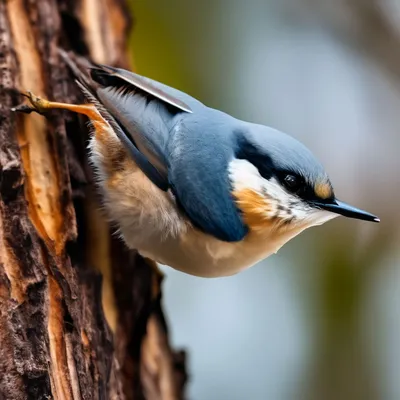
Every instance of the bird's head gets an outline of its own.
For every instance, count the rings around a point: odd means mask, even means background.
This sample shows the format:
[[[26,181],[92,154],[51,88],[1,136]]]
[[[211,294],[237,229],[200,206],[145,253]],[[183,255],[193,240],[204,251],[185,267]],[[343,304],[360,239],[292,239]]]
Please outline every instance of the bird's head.
[[[259,125],[247,124],[237,133],[237,147],[236,156],[230,165],[230,176],[233,186],[233,194],[243,215],[243,219],[251,230],[261,231],[273,227],[287,231],[291,231],[295,234],[309,227],[321,224],[339,215],[369,221],[380,222],[377,217],[369,213],[351,206],[338,200],[335,195],[332,185],[327,174],[322,166],[305,146],[293,138],[279,131]]]

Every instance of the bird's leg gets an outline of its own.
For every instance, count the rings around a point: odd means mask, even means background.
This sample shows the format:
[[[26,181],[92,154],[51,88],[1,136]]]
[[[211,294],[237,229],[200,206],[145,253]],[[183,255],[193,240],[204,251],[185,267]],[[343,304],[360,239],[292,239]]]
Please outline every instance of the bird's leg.
[[[29,91],[26,93],[20,93],[24,96],[28,98],[30,105],[24,104],[11,109],[13,111],[27,113],[36,112],[43,115],[47,111],[51,109],[63,109],[85,115],[93,121],[96,122],[103,122],[103,119],[99,113],[93,105],[89,104],[76,105],[49,101],[41,98]]]
[[[115,151],[110,153],[110,147],[116,149],[114,148],[122,146],[109,124],[103,117],[93,104],[79,104],[81,105],[54,102],[43,99],[29,91],[26,93],[20,93],[29,99],[30,105],[24,104],[13,108],[12,111],[27,113],[36,112],[43,115],[48,111],[52,109],[61,109],[70,111],[87,116],[91,121],[93,137],[95,137],[97,146],[101,148],[97,149],[107,155],[116,153]],[[106,159],[108,160],[110,157],[106,155]]]

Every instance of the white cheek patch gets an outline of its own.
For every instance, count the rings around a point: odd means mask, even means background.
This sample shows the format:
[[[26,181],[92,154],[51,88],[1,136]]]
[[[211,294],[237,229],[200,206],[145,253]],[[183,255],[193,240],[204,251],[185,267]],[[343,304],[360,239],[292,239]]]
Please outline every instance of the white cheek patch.
[[[266,202],[265,212],[268,218],[274,217],[283,222],[287,221],[294,225],[298,224],[307,227],[320,225],[338,216],[336,214],[323,210],[312,207],[295,195],[288,192],[284,188],[274,177],[269,180],[263,178],[256,167],[247,160],[233,159],[229,165],[229,172],[234,191],[239,191],[249,189],[254,191],[264,197]]]
[[[269,204],[271,201],[284,206],[289,206],[290,202],[294,200],[294,196],[285,191],[276,179],[272,178],[269,180],[263,178],[260,174],[258,170],[253,164],[246,160],[234,159],[229,165],[230,177],[235,191],[247,189],[253,190],[265,197]]]
[[[289,221],[294,221],[303,218],[307,213],[306,205],[295,196],[287,192],[275,178],[271,178],[270,180],[264,180],[263,195],[268,199],[268,203],[273,206],[272,209],[273,216],[282,222]]]
[[[283,220],[292,216],[289,207],[293,198],[293,196],[289,194],[282,188],[277,180],[273,178],[269,180],[264,179],[260,174],[257,168],[247,160],[234,159],[229,165],[230,178],[232,182],[234,191],[248,190],[252,190],[257,193],[265,199],[265,213],[267,218],[278,218]]]
[[[268,195],[275,199],[278,206],[277,207],[280,211],[278,217],[284,220],[290,220],[296,223],[304,224],[308,227],[322,224],[337,217],[339,215],[323,210],[317,209],[309,205],[296,196],[286,191],[274,177],[270,180],[265,180],[265,195]]]
[[[264,179],[263,190],[266,196],[276,200],[278,204],[280,204],[284,207],[289,207],[290,204],[295,201],[295,197],[284,190],[280,183],[274,178],[272,178],[269,180]]]
[[[257,168],[252,164],[246,160],[235,159],[230,162],[229,167],[229,173],[231,181],[232,182],[234,191],[240,191],[246,189],[250,189],[260,193],[262,192],[263,184],[265,181],[259,173]]]

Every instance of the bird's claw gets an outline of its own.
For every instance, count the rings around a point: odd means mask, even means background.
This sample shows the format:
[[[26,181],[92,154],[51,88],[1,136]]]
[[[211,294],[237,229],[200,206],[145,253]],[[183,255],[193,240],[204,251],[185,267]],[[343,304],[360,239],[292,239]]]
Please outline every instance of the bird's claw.
[[[43,99],[38,96],[37,96],[30,91],[26,91],[28,92],[21,92],[21,95],[29,99],[30,105],[24,104],[18,106],[11,109],[12,111],[17,112],[27,113],[36,112],[43,115],[46,111],[48,108],[48,101]]]

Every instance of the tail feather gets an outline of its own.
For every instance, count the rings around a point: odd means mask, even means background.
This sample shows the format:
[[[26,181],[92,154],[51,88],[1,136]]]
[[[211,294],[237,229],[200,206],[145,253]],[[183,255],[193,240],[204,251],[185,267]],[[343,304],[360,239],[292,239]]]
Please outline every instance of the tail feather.
[[[81,83],[80,88],[84,87],[88,91],[95,97],[97,87],[95,82],[91,80],[89,72],[92,66],[87,59],[79,58],[72,53],[69,53],[61,49],[57,49],[59,53],[75,77],[77,82]]]

